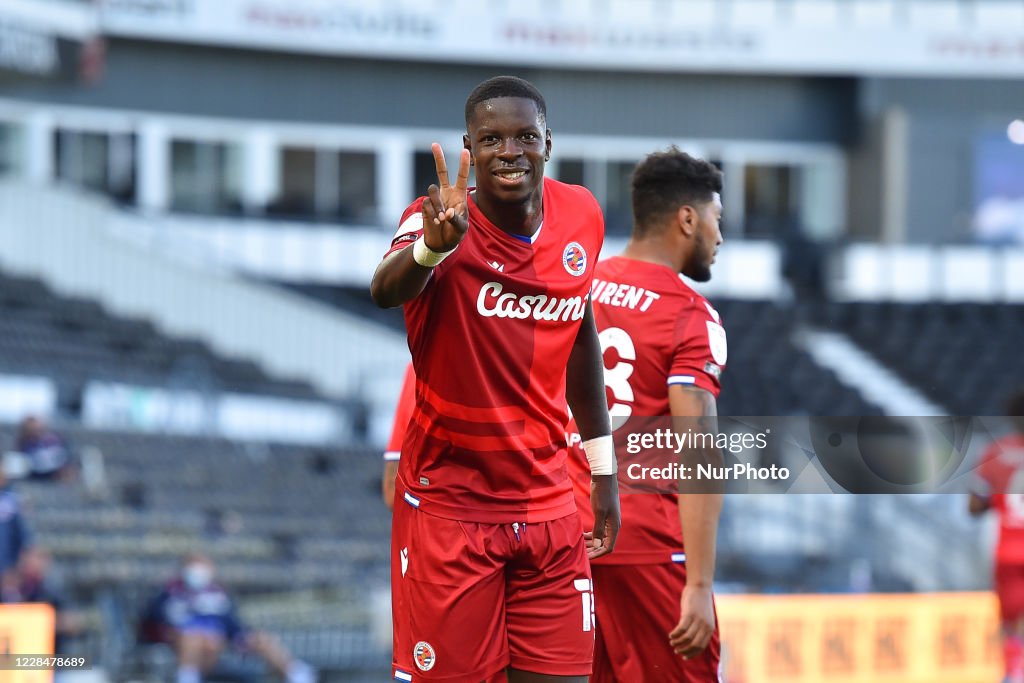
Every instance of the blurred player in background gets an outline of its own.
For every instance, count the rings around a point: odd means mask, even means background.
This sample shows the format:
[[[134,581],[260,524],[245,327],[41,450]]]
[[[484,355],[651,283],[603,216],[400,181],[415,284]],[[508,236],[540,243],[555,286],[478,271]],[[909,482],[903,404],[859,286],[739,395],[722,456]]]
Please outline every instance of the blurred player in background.
[[[392,429],[386,449],[383,456],[384,464],[382,479],[382,497],[389,510],[393,509],[396,477],[401,453],[402,444],[411,418],[415,400],[415,377],[412,364],[409,364],[406,370],[395,413]]]
[[[600,262],[595,275],[592,299],[606,366],[605,373],[610,407],[618,435],[635,430],[643,418],[664,417],[646,422],[656,429],[674,423],[677,430],[692,428],[716,433],[716,399],[727,357],[726,336],[717,312],[679,277],[681,273],[698,282],[709,280],[717,249],[723,240],[720,232],[722,175],[713,165],[674,149],[650,155],[635,168],[632,183],[634,225],[631,239],[622,255]],[[709,683],[718,681],[720,646],[712,594],[717,526],[722,503],[722,493],[704,492],[680,495],[675,481],[656,491],[622,495],[623,530],[615,554],[592,561],[598,622],[593,683],[632,683],[642,681],[679,681]],[[577,448],[571,462],[577,498],[586,501],[591,483],[586,460]],[[716,453],[682,453],[684,463],[719,458]],[[620,429],[619,416],[642,418],[630,429]]]
[[[972,515],[979,515],[991,509],[996,511],[999,517],[999,534],[995,552],[994,583],[999,603],[1003,637],[1006,683],[1024,683],[1024,391],[1011,397],[1007,404],[1007,415],[1011,416],[1014,432],[992,443],[983,454],[977,471],[978,479],[976,490],[969,498],[969,509]]]
[[[592,587],[588,559],[612,551],[619,523],[616,465],[602,381],[601,352],[588,295],[604,231],[600,206],[587,190],[542,177],[552,149],[544,99],[534,86],[516,77],[498,77],[479,84],[466,100],[464,147],[453,186],[440,145],[432,145],[439,182],[405,211],[393,243],[370,283],[372,297],[381,306],[403,305],[416,379],[416,399],[397,474],[392,539],[392,577],[395,680],[475,683],[507,668],[510,682],[586,682],[593,657]],[[591,506],[596,519],[592,538],[586,545],[565,462],[568,450],[564,432],[567,401],[576,416],[595,473]],[[469,165],[475,166],[477,188],[468,190]]]

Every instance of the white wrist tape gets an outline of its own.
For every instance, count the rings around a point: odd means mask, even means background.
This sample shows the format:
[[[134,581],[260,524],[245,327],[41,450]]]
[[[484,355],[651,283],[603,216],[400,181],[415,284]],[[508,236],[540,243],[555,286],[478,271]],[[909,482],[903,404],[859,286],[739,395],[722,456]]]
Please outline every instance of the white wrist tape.
[[[613,437],[608,435],[590,439],[582,443],[589,463],[592,476],[599,475],[614,475],[617,470],[617,463],[615,455]]]
[[[435,267],[456,250],[454,248],[446,252],[437,252],[429,248],[425,243],[425,239],[422,234],[412,245],[414,261],[423,267]]]

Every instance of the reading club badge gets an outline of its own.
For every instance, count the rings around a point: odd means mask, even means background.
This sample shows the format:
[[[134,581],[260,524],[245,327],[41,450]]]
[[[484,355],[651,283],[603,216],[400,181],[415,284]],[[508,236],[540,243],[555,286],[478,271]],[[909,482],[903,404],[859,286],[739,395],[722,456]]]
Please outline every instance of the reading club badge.
[[[424,641],[420,641],[415,645],[414,652],[414,660],[417,667],[422,671],[428,671],[433,668],[436,662],[436,657],[434,649],[430,644]]]
[[[586,253],[582,246],[577,242],[570,242],[565,248],[563,252],[563,264],[567,272],[572,275],[577,277],[583,275],[586,269],[587,259]]]

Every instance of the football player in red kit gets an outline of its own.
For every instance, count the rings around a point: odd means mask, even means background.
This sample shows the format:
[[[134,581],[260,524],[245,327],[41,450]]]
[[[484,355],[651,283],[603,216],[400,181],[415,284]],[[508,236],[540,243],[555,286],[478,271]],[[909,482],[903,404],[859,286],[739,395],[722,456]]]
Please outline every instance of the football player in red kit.
[[[439,182],[405,211],[395,238],[371,282],[371,294],[379,306],[403,305],[415,375],[415,404],[403,444],[396,483],[392,538],[393,672],[394,680],[476,683],[506,669],[510,683],[583,683],[592,669],[594,631],[592,589],[588,559],[611,552],[620,521],[615,458],[601,377],[601,352],[589,297],[596,259],[603,242],[603,219],[598,204],[587,190],[542,177],[552,148],[543,97],[530,83],[503,76],[478,85],[465,106],[467,132],[454,186],[439,145],[432,146]],[[573,409],[595,478],[589,506],[596,522],[586,544],[567,469],[566,404]],[[476,170],[477,188],[467,188],[470,163]]]
[[[722,175],[714,166],[673,148],[650,155],[635,168],[632,181],[634,224],[631,239],[622,255],[599,262],[591,294],[604,357],[609,408],[615,419],[616,443],[621,454],[626,445],[618,442],[638,425],[691,425],[703,432],[716,430],[716,399],[727,358],[726,335],[719,315],[706,299],[680,279],[680,272],[696,282],[707,281],[722,237],[720,231]],[[675,482],[654,492],[624,494],[621,499],[624,526],[614,554],[592,561],[598,625],[593,683],[633,683],[639,681],[677,681],[707,683],[718,681],[720,647],[712,594],[716,532],[723,494],[716,492],[680,495]],[[585,501],[591,485],[586,459],[578,451],[570,461],[578,499]],[[683,453],[684,462],[717,457],[717,453]],[[619,477],[627,474],[625,459]]]
[[[977,471],[978,481],[977,490],[969,496],[969,511],[978,516],[991,508],[999,515],[999,534],[995,553],[994,582],[999,603],[1004,645],[1005,683],[1024,683],[1024,392],[1011,397],[1007,405],[1007,413],[1011,418],[1015,431],[991,444],[983,454]]]

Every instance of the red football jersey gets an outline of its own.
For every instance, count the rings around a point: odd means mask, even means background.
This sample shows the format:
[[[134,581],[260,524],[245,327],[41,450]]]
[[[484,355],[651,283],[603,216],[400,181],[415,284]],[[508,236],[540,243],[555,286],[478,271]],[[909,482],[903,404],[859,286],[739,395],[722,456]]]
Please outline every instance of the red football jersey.
[[[586,308],[597,255],[603,245],[604,223],[598,203],[586,189],[545,178],[543,186],[544,221],[532,239],[515,237],[492,224],[469,197],[469,231],[456,251],[435,268],[423,292],[403,307],[416,379],[416,403],[403,445],[399,473],[407,502],[440,517],[488,523],[548,521],[574,513],[575,505],[565,462],[567,454],[564,427],[568,419],[565,396],[566,366]],[[407,208],[389,253],[409,246],[422,231],[421,198]]]
[[[667,417],[671,415],[667,388],[672,384],[694,385],[719,396],[720,376],[727,362],[727,340],[720,316],[701,295],[688,286],[671,267],[617,256],[598,264],[591,293],[604,356],[606,384],[611,415],[622,417]],[[594,561],[609,564],[640,564],[682,561],[683,546],[676,493],[629,493],[625,489],[620,499],[623,532],[618,536],[615,552]],[[583,448],[575,447],[569,460],[578,505],[586,530],[594,527],[590,501],[590,471]],[[621,479],[629,461],[624,440],[627,430],[617,419],[613,423]],[[658,425],[670,426],[666,420]]]
[[[992,506],[999,514],[999,534],[995,558],[997,563],[1024,564],[1024,435],[1016,434],[1001,438],[990,445],[982,456],[978,470],[978,474],[990,493]]]
[[[391,433],[384,456],[384,460],[399,460],[403,442],[415,403],[415,376],[411,362],[406,369],[396,409]]]

